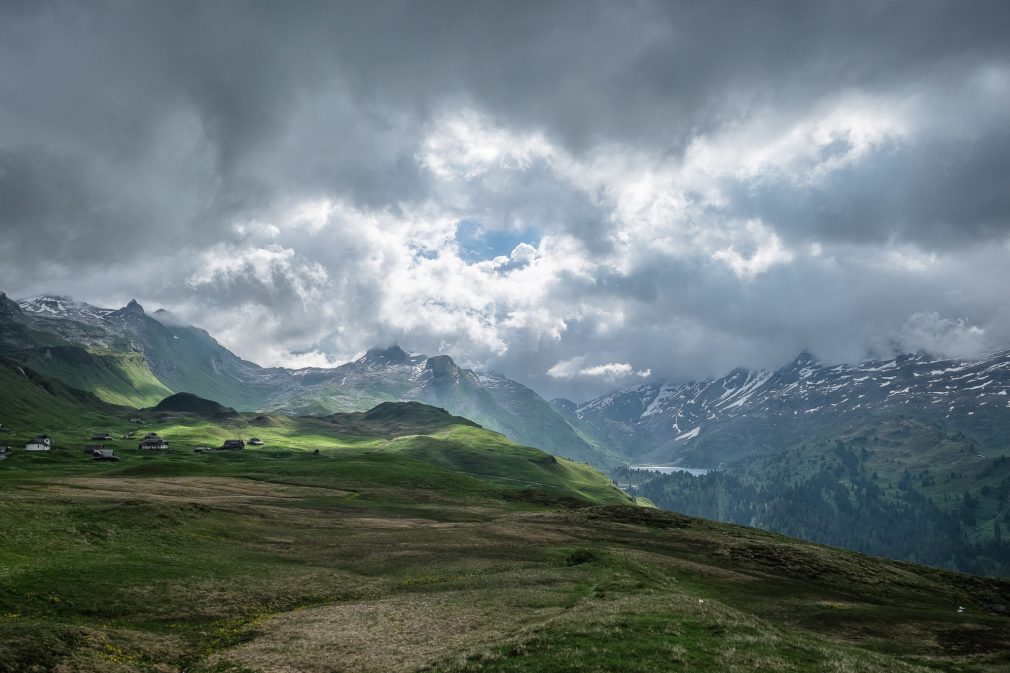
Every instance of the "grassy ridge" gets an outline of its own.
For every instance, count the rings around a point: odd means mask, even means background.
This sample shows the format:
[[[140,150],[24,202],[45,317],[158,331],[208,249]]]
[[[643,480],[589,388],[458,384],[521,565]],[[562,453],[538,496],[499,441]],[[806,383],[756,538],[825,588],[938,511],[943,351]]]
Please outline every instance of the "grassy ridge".
[[[118,408],[105,403],[94,395],[70,387],[41,375],[29,368],[0,357],[0,422],[16,432],[0,435],[0,444],[12,443],[18,439],[26,439],[40,432],[69,439],[83,429],[115,422]]]
[[[96,353],[74,346],[58,346],[21,351],[16,354],[17,361],[50,378],[58,380],[69,386],[94,393],[99,398],[108,403],[139,408],[156,404],[172,392],[155,377],[141,354],[129,352],[114,352]]]

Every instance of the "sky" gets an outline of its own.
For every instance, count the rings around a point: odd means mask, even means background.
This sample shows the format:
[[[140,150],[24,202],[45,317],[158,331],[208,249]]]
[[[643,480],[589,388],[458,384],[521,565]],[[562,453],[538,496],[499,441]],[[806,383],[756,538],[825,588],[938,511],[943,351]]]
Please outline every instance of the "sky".
[[[264,365],[328,366],[354,359],[370,346],[397,343],[410,352],[447,353],[463,365],[502,372],[546,395],[580,399],[642,381],[706,379],[738,366],[779,367],[805,348],[827,362],[855,361],[905,350],[968,358],[1010,343],[1010,8],[1005,1],[592,2],[57,2],[0,2],[0,289],[17,298],[57,293],[106,307],[136,298],[150,310],[161,306],[206,329],[237,354]]]

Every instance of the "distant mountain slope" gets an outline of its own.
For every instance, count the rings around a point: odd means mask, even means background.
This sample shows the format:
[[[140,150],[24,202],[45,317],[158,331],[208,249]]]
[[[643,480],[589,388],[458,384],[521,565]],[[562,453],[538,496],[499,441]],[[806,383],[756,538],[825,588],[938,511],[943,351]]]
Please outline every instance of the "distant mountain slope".
[[[106,402],[135,406],[153,404],[171,392],[150,370],[144,357],[128,349],[120,334],[112,332],[100,323],[104,320],[101,309],[56,298],[31,304],[28,313],[3,294],[0,298],[0,353],[20,362],[45,375],[79,389],[90,391]],[[59,317],[65,313],[74,319]]]
[[[876,555],[981,574],[1010,575],[1010,505],[1010,451],[992,452],[980,450],[970,436],[912,417],[883,418],[828,436],[815,436],[777,452],[749,458],[697,477],[682,472],[666,475],[640,471],[614,472],[617,481],[661,507],[692,515],[745,524]]]
[[[143,354],[158,379],[172,390],[190,392],[238,409],[253,409],[261,407],[268,397],[274,370],[266,369],[238,357],[222,346],[205,331],[192,326],[182,325],[173,320],[160,321],[156,316],[147,315],[137,302],[131,301],[127,306],[108,314],[108,321],[118,326],[131,338],[131,348]]]
[[[386,348],[373,348],[356,361],[331,369],[306,369],[293,371],[290,383],[278,388],[268,404],[272,408],[294,413],[326,414],[336,411],[359,411],[383,401],[414,400],[445,408],[451,413],[469,418],[489,429],[502,433],[519,443],[537,447],[552,453],[602,466],[615,466],[622,461],[576,428],[541,397],[528,388],[497,374],[480,374],[460,367],[447,355],[431,357],[407,353],[397,346]]]
[[[922,353],[851,365],[824,365],[805,352],[785,367],[772,371],[735,370],[723,378],[686,384],[642,384],[594,399],[573,409],[561,401],[554,403],[585,429],[632,457],[644,460],[688,464],[705,467],[773,451],[809,437],[860,424],[867,419],[898,414],[920,416],[972,434],[986,445],[1004,445],[1010,435],[1010,351],[1002,351],[980,361],[937,359]]]
[[[251,409],[260,408],[269,396],[276,370],[265,369],[239,358],[218,343],[202,329],[182,324],[166,312],[159,311],[149,316],[135,300],[120,309],[103,309],[62,297],[45,296],[19,302],[18,307],[27,326],[39,333],[47,334],[94,353],[139,353],[161,388],[150,395],[129,401],[137,406],[150,406],[174,391],[186,391],[239,408]]]
[[[28,318],[17,303],[12,300],[4,293],[0,291],[0,353],[36,347],[46,345],[66,345],[64,341],[57,336],[46,332],[38,332],[30,328]]]

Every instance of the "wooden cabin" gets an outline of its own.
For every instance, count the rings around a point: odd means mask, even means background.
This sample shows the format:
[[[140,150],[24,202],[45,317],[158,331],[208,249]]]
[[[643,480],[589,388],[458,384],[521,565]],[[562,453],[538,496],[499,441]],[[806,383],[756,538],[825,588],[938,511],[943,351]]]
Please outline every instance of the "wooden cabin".
[[[159,437],[155,433],[150,433],[151,436],[146,437],[139,443],[138,448],[142,450],[165,450],[169,448],[168,442]]]
[[[51,439],[45,435],[40,435],[33,438],[26,444],[25,449],[27,451],[47,451],[51,450],[52,444]]]

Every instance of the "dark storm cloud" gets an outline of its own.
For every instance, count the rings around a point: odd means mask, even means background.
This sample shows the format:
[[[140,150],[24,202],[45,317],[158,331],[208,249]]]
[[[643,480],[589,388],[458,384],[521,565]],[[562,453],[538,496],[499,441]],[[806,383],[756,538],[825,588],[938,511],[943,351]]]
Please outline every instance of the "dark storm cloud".
[[[789,182],[762,180],[759,184],[743,181],[728,188],[734,199],[727,210],[746,217],[757,217],[774,224],[780,233],[799,240],[873,244],[882,244],[894,239],[913,242],[929,250],[941,250],[976,243],[980,240],[1006,237],[1010,230],[1010,128],[1005,125],[980,129],[969,144],[945,138],[929,138],[908,147],[888,146],[864,162],[838,171],[819,184],[798,188]]]
[[[747,113],[754,104],[804,106],[831,92],[853,86],[884,90],[941,76],[987,60],[1005,60],[1009,9],[1002,3],[909,3],[772,3],[684,3],[433,3],[301,4],[295,7],[266,3],[37,3],[9,7],[2,36],[5,67],[0,83],[5,109],[1,130],[6,146],[21,141],[42,148],[149,169],[152,139],[162,139],[160,129],[172,116],[191,114],[216,182],[211,197],[223,209],[254,207],[273,192],[341,190],[374,205],[420,196],[424,191],[404,139],[439,106],[467,100],[511,124],[544,129],[578,149],[604,139],[635,142],[677,152],[692,137]]]
[[[668,377],[699,376],[739,364],[774,364],[802,346],[847,358],[884,346],[918,315],[966,319],[996,341],[1010,341],[1010,326],[998,288],[1004,286],[1010,165],[1010,8],[1003,2],[573,2],[524,3],[12,2],[0,7],[0,286],[17,296],[56,290],[111,302],[135,295],[179,309],[212,329],[269,317],[279,350],[266,350],[238,328],[225,337],[246,356],[283,359],[283,348],[343,358],[380,339],[430,351],[448,349],[474,364],[488,363],[553,392],[575,395],[612,384],[545,376],[554,363],[583,357],[586,367],[622,363]],[[499,267],[465,266],[454,259],[453,219],[543,240],[537,264],[528,250]],[[449,167],[440,172],[424,161],[430,138],[448,138]],[[821,138],[817,125],[840,109],[835,129]],[[308,203],[320,211],[306,225],[294,212]],[[429,324],[404,318],[403,312],[428,315]],[[518,158],[502,159],[512,146],[525,146]],[[785,146],[795,128],[809,135]],[[696,158],[708,146],[717,161]],[[849,121],[845,104],[863,116]]]

